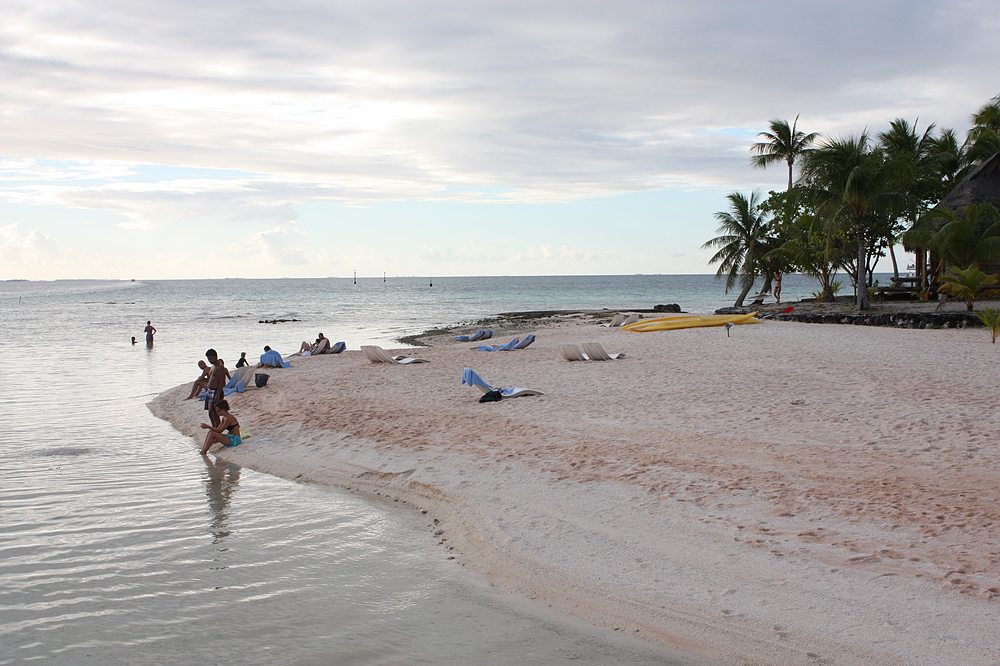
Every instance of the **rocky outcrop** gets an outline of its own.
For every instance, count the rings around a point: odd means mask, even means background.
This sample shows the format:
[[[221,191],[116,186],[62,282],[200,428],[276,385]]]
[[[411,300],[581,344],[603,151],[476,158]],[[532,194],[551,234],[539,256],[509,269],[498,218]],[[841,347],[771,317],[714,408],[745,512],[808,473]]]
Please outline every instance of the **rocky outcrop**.
[[[922,329],[933,328],[963,328],[971,326],[982,326],[980,320],[972,313],[860,313],[810,313],[806,314],[780,313],[767,317],[771,319],[811,323],[844,324]]]

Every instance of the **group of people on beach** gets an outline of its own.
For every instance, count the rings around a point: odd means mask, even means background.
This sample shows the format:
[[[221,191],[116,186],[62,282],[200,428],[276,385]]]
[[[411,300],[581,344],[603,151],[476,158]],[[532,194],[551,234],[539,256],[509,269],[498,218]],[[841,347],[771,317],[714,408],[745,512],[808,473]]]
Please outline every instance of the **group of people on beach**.
[[[205,456],[214,444],[219,443],[226,447],[235,447],[242,443],[240,425],[236,417],[231,413],[228,401],[223,398],[225,387],[232,375],[214,348],[205,352],[206,360],[199,360],[198,365],[201,373],[193,384],[190,393],[184,400],[192,400],[204,391],[205,398],[204,408],[208,413],[210,423],[201,423],[201,428],[208,430],[200,454]],[[280,354],[266,345],[257,367],[285,367]],[[300,348],[300,352],[313,352],[330,343],[320,332],[315,344],[304,340]],[[242,352],[235,368],[247,366],[246,352]],[[147,322],[147,331],[152,325]]]
[[[208,430],[200,455],[206,455],[213,444],[220,443],[227,447],[234,447],[242,444],[240,425],[235,416],[231,413],[228,401],[222,398],[223,390],[230,376],[223,360],[219,358],[215,349],[208,349],[205,355],[208,362],[199,361],[199,366],[202,370],[202,374],[196,382],[188,399],[193,399],[203,387],[205,392],[205,401],[204,408],[208,413],[210,423],[200,423],[201,428]],[[244,351],[240,360],[245,365],[247,364]]]

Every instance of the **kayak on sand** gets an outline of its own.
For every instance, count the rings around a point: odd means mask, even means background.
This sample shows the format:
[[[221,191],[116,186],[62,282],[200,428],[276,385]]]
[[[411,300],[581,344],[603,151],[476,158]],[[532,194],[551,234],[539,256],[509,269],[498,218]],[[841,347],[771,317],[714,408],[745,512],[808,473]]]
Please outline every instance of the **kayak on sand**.
[[[698,327],[708,327],[723,326],[727,324],[750,324],[761,323],[761,320],[756,318],[754,313],[742,315],[710,315],[706,316],[688,315],[683,315],[658,319],[640,321],[634,324],[622,327],[621,329],[636,332],[645,332],[663,330],[673,330]]]

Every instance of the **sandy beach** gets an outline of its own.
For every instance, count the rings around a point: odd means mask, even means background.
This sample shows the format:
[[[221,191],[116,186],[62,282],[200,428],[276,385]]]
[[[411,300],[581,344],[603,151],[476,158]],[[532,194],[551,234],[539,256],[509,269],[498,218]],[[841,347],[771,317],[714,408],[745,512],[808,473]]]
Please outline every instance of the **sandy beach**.
[[[670,647],[689,664],[1000,664],[1000,500],[996,363],[1000,349],[983,329],[913,330],[768,321],[727,331],[720,328],[634,333],[598,326],[591,317],[554,317],[539,328],[510,329],[503,335],[536,332],[539,340],[523,351],[485,353],[441,335],[428,339],[432,347],[399,351],[431,362],[404,366],[369,363],[356,349],[334,356],[294,358],[290,369],[270,370],[269,386],[229,398],[234,412],[252,433],[243,446],[217,453],[222,458],[277,475],[389,496],[423,511],[444,552],[503,589],[545,602],[594,623]],[[199,444],[204,413],[198,401],[183,401],[190,384],[163,392],[149,407]],[[466,366],[494,385],[530,387],[545,395],[478,404],[480,392],[459,383]],[[605,362],[566,362],[558,345],[597,342],[625,359]]]

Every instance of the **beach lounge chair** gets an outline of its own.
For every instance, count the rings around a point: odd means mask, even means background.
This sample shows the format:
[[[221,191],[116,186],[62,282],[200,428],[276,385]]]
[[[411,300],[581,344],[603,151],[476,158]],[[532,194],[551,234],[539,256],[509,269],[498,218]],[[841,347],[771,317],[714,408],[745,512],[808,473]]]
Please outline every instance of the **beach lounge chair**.
[[[249,365],[236,369],[231,375],[230,380],[223,389],[224,395],[230,395],[234,393],[240,393],[244,392],[247,385],[252,379],[254,367]]]
[[[519,342],[510,349],[515,350],[524,349],[535,341],[536,337],[534,334],[529,334]]]
[[[568,344],[562,344],[560,347],[563,358],[568,361],[585,361],[590,360],[589,357],[582,353],[576,345]]]
[[[419,363],[427,363],[427,360],[418,358],[410,358],[403,356],[392,356],[378,346],[361,345],[361,349],[370,362],[377,363],[402,364]]]
[[[636,313],[633,313],[628,315],[628,316],[622,324],[622,326],[626,326],[639,322],[640,315]]]
[[[519,338],[515,338],[505,345],[481,345],[474,348],[473,349],[481,351],[505,351],[514,349],[519,342]]]
[[[505,389],[494,387],[486,382],[474,371],[468,368],[464,368],[462,376],[462,385],[466,384],[476,387],[484,394],[495,390],[500,392],[501,399],[537,395],[544,395],[539,391],[525,388],[515,387]]]
[[[621,326],[625,316],[621,313],[616,313],[612,319],[609,323],[601,324],[601,326],[606,327],[617,327]]]
[[[600,361],[624,358],[624,353],[608,354],[600,343],[582,343],[583,351],[591,360]]]
[[[749,297],[751,301],[749,306],[759,305],[763,304],[765,299],[771,297],[771,294],[762,292]]]
[[[462,342],[477,341],[493,338],[494,331],[490,329],[480,329],[477,333],[471,336],[463,335],[457,336],[453,336],[453,339]]]
[[[333,354],[338,354],[343,352],[346,348],[346,343],[342,341],[335,343],[331,346],[325,351],[322,353]]]

